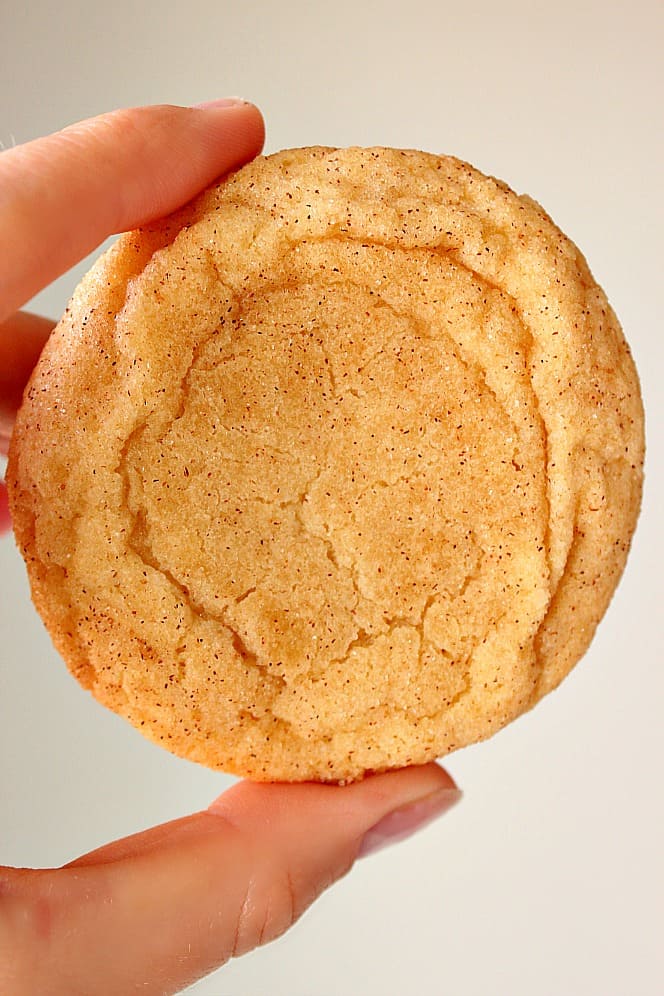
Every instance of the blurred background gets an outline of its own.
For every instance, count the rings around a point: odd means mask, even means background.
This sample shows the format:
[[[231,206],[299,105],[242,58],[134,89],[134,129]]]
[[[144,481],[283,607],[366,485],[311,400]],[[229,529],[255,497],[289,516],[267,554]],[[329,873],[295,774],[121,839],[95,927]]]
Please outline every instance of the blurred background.
[[[647,480],[643,512],[625,576],[589,653],[558,691],[492,740],[449,757],[448,767],[466,793],[461,807],[410,841],[365,860],[316,904],[286,937],[229,965],[189,991],[198,996],[438,996],[653,996],[662,993],[664,894],[662,773],[664,660],[661,620],[663,547],[662,376],[663,87],[664,5],[658,0],[557,0],[358,2],[188,0],[184,3],[118,0],[109,5],[71,0],[0,6],[0,141],[5,148],[114,107],[157,102],[188,104],[223,95],[242,95],[261,106],[267,121],[267,151],[302,145],[392,145],[455,154],[538,199],[581,248],[621,319],[641,375],[648,419]],[[57,865],[112,839],[206,806],[231,780],[160,751],[81,691],[57,656],[30,602],[24,568],[11,538],[0,539],[0,808],[0,861],[18,865]],[[57,318],[88,261],[32,301],[32,308]]]

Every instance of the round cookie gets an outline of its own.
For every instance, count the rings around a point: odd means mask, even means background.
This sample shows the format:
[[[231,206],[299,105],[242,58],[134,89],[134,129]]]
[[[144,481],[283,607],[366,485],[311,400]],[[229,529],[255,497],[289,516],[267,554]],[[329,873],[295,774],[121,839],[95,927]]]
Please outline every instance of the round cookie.
[[[581,255],[535,202],[455,159],[402,150],[310,148],[259,158],[157,225],[121,237],[85,278],[43,353],[19,413],[7,469],[16,534],[27,563],[35,603],[72,673],[99,699],[177,755],[254,779],[341,780],[437,757],[494,733],[557,685],[585,650],[619,580],[638,513],[642,485],[643,419],[637,377],[617,320]]]

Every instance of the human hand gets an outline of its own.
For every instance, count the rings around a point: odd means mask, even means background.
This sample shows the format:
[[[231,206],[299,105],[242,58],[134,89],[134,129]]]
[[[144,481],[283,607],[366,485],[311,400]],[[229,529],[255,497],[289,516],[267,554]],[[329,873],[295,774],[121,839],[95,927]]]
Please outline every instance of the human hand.
[[[106,846],[55,870],[0,868],[0,991],[4,994],[124,994],[138,988],[147,995],[173,993],[230,959],[272,939],[287,929],[322,891],[349,870],[358,855],[408,835],[453,804],[459,796],[450,777],[435,764],[370,777],[350,786],[238,783],[207,809]],[[0,260],[0,447],[5,450],[23,387],[54,323],[16,310],[38,290],[83,257],[111,233],[133,228],[177,208],[215,178],[257,155],[263,143],[263,120],[254,106],[238,103],[201,109],[152,107],[110,113],[0,154]],[[6,494],[0,515],[7,527]]]

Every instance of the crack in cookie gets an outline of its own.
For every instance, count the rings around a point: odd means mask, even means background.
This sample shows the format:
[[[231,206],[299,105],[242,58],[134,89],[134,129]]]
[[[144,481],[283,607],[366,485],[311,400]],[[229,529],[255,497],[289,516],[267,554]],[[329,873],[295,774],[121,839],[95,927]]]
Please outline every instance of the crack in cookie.
[[[623,569],[640,504],[644,433],[638,379],[617,321],[579,252],[536,203],[453,158],[401,150],[313,148],[262,157],[208,190],[174,217],[121,238],[86,277],[36,369],[18,419],[7,472],[17,536],[28,565],[35,601],[71,670],[98,698],[178,755],[254,778],[350,780],[364,773],[428,760],[492,734],[556,686],[585,650]]]

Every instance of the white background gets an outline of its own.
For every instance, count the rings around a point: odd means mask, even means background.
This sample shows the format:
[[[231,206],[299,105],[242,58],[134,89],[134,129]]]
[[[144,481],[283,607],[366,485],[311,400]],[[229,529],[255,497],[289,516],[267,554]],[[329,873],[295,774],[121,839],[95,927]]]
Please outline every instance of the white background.
[[[197,996],[431,996],[656,996],[663,977],[662,714],[664,695],[662,620],[662,331],[662,126],[664,6],[656,0],[557,0],[353,2],[213,2],[37,0],[24,4],[3,0],[0,10],[0,141],[9,146],[113,107],[153,102],[187,103],[237,93],[261,105],[268,124],[267,150],[315,143],[407,146],[455,154],[538,199],[582,249],[621,319],[641,373],[648,420],[648,465],[644,507],[628,569],[590,651],[561,689],[493,740],[448,758],[448,767],[467,794],[459,808],[411,841],[366,860],[321,900],[285,938],[230,965],[192,990]],[[203,807],[231,781],[167,755],[99,706],[67,675],[30,603],[24,569],[11,540],[0,540],[1,859],[7,864],[58,864],[113,838]],[[33,307],[58,316],[81,269],[43,293]]]

